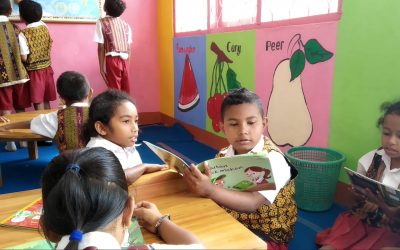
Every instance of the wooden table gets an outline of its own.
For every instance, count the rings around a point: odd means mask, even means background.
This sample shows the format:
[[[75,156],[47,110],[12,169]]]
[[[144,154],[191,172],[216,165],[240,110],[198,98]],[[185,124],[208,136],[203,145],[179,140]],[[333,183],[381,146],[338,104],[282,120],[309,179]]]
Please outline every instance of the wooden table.
[[[215,203],[208,199],[196,197],[185,191],[185,184],[181,176],[169,169],[168,171],[158,172],[142,176],[136,183],[130,186],[130,193],[135,197],[136,201],[147,200],[155,203],[163,214],[167,213],[171,214],[172,220],[179,225],[189,230],[198,236],[205,246],[210,249],[266,249],[266,243],[259,238],[238,222]],[[0,195],[0,220],[8,216],[33,200],[40,195],[40,190],[36,189],[31,191]],[[25,230],[0,227],[0,249],[21,244],[25,242],[40,239],[42,239],[38,232]],[[143,235],[147,243],[163,242],[153,234],[143,229]]]
[[[27,128],[9,129],[4,131],[0,131],[0,141],[27,141],[28,147],[29,159],[34,160],[38,159],[38,154],[37,141],[53,140],[49,138],[36,134],[32,133],[32,132],[29,128],[30,121],[35,117],[40,114],[44,114],[55,111],[57,110],[48,109],[50,110],[41,110],[25,112],[11,114],[5,116],[11,121],[7,123],[0,123],[0,126],[15,125],[21,126]]]

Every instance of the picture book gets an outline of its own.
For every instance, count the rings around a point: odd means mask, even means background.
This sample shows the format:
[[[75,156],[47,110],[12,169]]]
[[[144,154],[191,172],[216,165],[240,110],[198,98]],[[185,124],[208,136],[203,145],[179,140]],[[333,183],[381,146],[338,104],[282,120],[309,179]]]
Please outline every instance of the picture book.
[[[1,221],[0,222],[0,226],[18,227],[22,228],[31,229],[37,230],[39,227],[39,220],[42,213],[42,201],[41,197],[39,197],[29,204],[20,210]]]
[[[370,178],[365,176],[350,169],[345,167],[345,169],[349,177],[351,182],[354,186],[356,188],[362,192],[366,188],[370,189],[373,193],[375,193],[380,192],[386,203],[390,206],[399,206],[400,204],[400,190],[390,187]]]
[[[276,189],[275,183],[271,167],[271,164],[267,155],[263,154],[244,154],[230,157],[224,157],[207,160],[208,166],[211,173],[211,182],[219,186],[229,189],[240,191],[249,191],[272,190]],[[143,141],[162,161],[182,175],[185,168],[190,168],[189,164],[180,157],[173,153],[165,149],[146,141]],[[204,161],[196,166],[201,172],[205,173]]]

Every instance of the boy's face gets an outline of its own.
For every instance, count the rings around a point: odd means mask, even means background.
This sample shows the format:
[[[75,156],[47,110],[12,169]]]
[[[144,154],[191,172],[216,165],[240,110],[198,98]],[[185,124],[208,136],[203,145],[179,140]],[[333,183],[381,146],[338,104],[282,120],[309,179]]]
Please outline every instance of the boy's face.
[[[233,147],[237,155],[238,154],[243,154],[247,153],[252,150],[259,141],[263,133],[267,123],[266,118],[261,116],[259,108],[256,104],[245,103],[243,104],[229,106],[225,111],[223,120],[221,124],[221,129],[224,133],[227,140]]]
[[[384,121],[382,127],[382,134],[381,138],[382,146],[388,156],[392,158],[396,158],[399,159],[400,157],[400,116],[393,114],[388,114],[384,119]]]

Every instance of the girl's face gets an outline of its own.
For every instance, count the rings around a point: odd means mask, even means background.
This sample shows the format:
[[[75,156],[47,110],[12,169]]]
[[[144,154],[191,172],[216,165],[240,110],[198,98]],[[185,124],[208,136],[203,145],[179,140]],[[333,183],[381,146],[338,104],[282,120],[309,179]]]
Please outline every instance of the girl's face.
[[[264,172],[257,172],[250,169],[248,170],[247,170],[245,174],[246,174],[246,175],[249,179],[250,180],[254,182],[258,180],[258,179],[264,175]]]
[[[395,114],[389,114],[385,116],[382,126],[382,135],[381,139],[382,143],[382,146],[388,156],[392,158],[400,158],[400,116]]]
[[[138,134],[138,115],[137,110],[134,104],[129,101],[123,101],[117,108],[115,112],[108,125],[104,127],[105,134],[102,134],[102,137],[122,147],[129,147],[134,146],[137,140]]]
[[[233,105],[226,109],[223,120],[221,124],[221,129],[224,133],[227,140],[233,147],[237,155],[238,154],[244,154],[250,152],[256,145],[259,141],[263,133],[266,126],[266,118],[261,116],[260,111],[257,105],[253,103],[243,103],[245,104]]]

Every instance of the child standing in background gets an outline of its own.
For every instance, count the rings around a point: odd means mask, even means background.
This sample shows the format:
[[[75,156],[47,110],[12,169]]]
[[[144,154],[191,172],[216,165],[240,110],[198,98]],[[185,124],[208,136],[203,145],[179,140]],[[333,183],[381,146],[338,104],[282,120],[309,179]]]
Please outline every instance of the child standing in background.
[[[18,112],[23,112],[27,108],[31,106],[29,95],[29,89],[25,83],[29,81],[29,78],[25,68],[21,60],[20,47],[18,40],[18,36],[20,32],[17,26],[11,23],[8,18],[12,11],[10,0],[0,0],[0,115],[6,115],[10,114],[14,108]],[[5,149],[8,151],[16,151],[16,146],[14,142],[7,142]]]
[[[87,147],[103,147],[113,152],[120,161],[125,173],[128,183],[131,184],[143,174],[157,171],[169,168],[165,165],[151,164],[143,164],[140,156],[135,146],[137,140],[139,128],[138,127],[138,112],[134,103],[130,97],[124,92],[116,90],[107,90],[94,98],[91,103],[89,111],[89,118],[86,127],[85,135],[88,141]]]
[[[92,148],[64,152],[52,160],[44,171],[41,180],[43,204],[43,214],[40,219],[41,227],[46,238],[51,241],[57,243],[57,249],[121,249],[121,245],[127,246],[129,235],[128,228],[134,215],[139,223],[150,232],[157,233],[167,244],[187,244],[185,245],[172,245],[152,244],[148,246],[131,246],[127,249],[205,249],[195,235],[182,228],[161,214],[154,204],[146,201],[135,204],[133,198],[129,195],[127,182],[120,163],[113,153],[103,148]]]
[[[225,210],[254,233],[267,242],[267,249],[287,249],[289,240],[293,238],[294,228],[297,218],[297,207],[294,198],[294,181],[297,171],[290,166],[279,149],[273,144],[271,140],[263,135],[267,122],[261,101],[257,95],[243,88],[231,91],[222,102],[221,109],[222,122],[220,126],[231,146],[221,150],[216,157],[227,157],[241,154],[265,152],[269,158],[276,185],[276,190],[267,190],[251,192],[242,192],[225,189],[217,185],[212,184],[210,180],[210,171],[206,165],[206,174],[202,174],[193,164],[190,169],[185,169],[184,178],[189,189],[200,196],[209,198],[225,208]]]
[[[382,199],[381,194],[373,194],[371,190],[367,189],[361,192],[353,188],[352,192],[355,196],[356,200],[356,204],[351,211],[344,212],[337,218],[333,227],[318,233],[316,240],[317,245],[322,245],[322,249],[382,249],[388,247],[400,247],[400,206],[394,207],[388,206]],[[357,172],[393,188],[400,189],[400,102],[394,103],[386,103],[382,105],[382,110],[384,114],[378,121],[378,126],[382,128],[381,137],[381,147],[366,154],[359,159]]]
[[[97,21],[94,40],[98,45],[98,55],[100,70],[100,72],[105,82],[108,87],[124,91],[130,94],[130,87],[128,65],[128,59],[130,55],[130,45],[132,42],[132,33],[129,24],[120,18],[126,7],[125,1],[120,0],[105,0],[104,7],[104,11],[106,12],[107,16]]]
[[[30,0],[16,0],[19,6],[19,12],[21,20],[27,24],[26,28],[19,34],[19,41],[21,45],[21,56],[29,75],[30,81],[29,85],[31,101],[33,103],[35,110],[50,109],[50,101],[56,100],[56,93],[53,75],[54,75],[51,65],[51,60],[50,56],[52,44],[52,40],[47,27],[41,20],[42,16],[42,6],[37,2]]]

